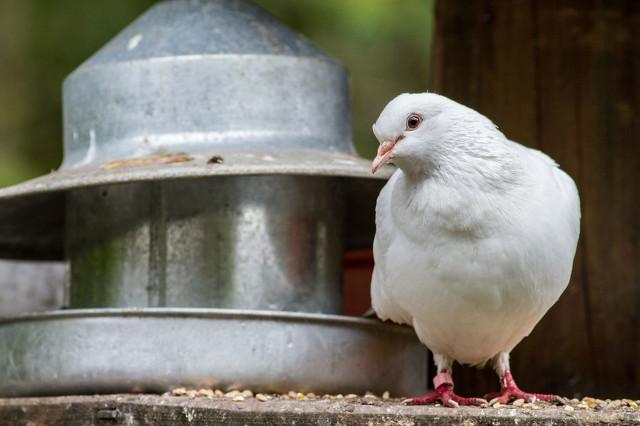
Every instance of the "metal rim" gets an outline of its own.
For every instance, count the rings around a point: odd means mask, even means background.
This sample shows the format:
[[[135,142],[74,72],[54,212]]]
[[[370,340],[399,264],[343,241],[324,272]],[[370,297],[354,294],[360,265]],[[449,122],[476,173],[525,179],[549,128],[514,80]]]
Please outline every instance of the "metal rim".
[[[375,175],[371,174],[370,161],[356,155],[335,153],[295,151],[297,152],[248,154],[252,156],[259,155],[260,159],[253,159],[242,153],[222,153],[225,162],[221,164],[210,164],[210,160],[217,155],[191,155],[189,162],[168,165],[163,163],[139,166],[130,166],[119,168],[110,168],[106,165],[59,170],[12,186],[0,189],[0,203],[19,197],[65,191],[72,189],[93,187],[103,185],[176,179],[202,178],[220,176],[251,175],[305,175],[350,178],[380,181],[387,180],[396,169],[392,167],[386,167]],[[127,159],[122,162],[133,161],[137,159]],[[233,162],[228,164],[227,157]],[[315,159],[309,162],[309,156]]]
[[[387,328],[395,332],[414,334],[413,329],[405,325],[395,324],[378,320],[349,316],[326,314],[316,314],[297,312],[250,310],[204,308],[105,308],[103,309],[73,309],[61,311],[48,311],[37,313],[30,313],[9,317],[0,318],[0,326],[13,323],[45,321],[53,319],[65,319],[111,317],[177,317],[206,318],[245,319],[258,320],[262,319],[288,321],[351,325],[363,327]]]
[[[397,394],[418,393],[426,386],[426,349],[417,339],[411,328],[366,319],[323,314],[207,309],[146,308],[132,309],[77,310],[29,314],[0,321],[0,363],[8,367],[0,372],[0,396],[127,392],[131,391],[164,392],[177,386],[216,387],[221,389],[246,388],[269,392],[285,392],[292,389],[325,393],[355,393],[391,391]]]

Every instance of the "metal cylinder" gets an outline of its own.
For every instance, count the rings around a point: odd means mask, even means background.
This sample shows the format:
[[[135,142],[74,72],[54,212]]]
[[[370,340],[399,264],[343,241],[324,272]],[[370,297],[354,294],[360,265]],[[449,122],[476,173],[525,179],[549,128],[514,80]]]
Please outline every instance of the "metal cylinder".
[[[67,217],[66,236],[70,278],[68,301],[71,308],[114,307],[199,307],[339,313],[342,306],[341,275],[344,205],[341,182],[332,178],[292,176],[237,176],[217,179],[128,184],[96,189],[72,191],[67,198]]]

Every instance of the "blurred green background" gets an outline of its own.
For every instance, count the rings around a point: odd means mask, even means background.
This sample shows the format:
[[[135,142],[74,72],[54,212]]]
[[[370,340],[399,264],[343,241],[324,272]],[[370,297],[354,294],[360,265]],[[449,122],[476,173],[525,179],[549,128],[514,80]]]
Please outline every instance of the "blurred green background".
[[[62,158],[61,83],[68,74],[136,17],[156,1],[150,0],[116,0],[88,1],[66,0],[1,0],[0,5],[0,119],[0,188],[46,173],[58,167]],[[351,72],[355,145],[362,156],[373,157],[376,145],[370,127],[385,104],[398,93],[427,90],[432,27],[433,0],[255,0],[262,6],[294,29],[304,34],[330,55],[345,65]]]

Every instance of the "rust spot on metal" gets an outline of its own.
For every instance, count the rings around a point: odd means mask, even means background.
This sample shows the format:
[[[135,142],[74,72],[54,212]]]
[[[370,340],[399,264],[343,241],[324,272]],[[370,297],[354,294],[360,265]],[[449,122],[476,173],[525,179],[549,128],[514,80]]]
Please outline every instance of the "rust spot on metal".
[[[212,156],[207,162],[207,164],[221,164],[225,161],[224,160],[221,156],[215,155],[216,156]]]
[[[174,154],[172,155],[165,155],[131,159],[113,161],[102,166],[103,169],[107,170],[124,167],[135,167],[159,165],[164,165],[189,162],[193,160],[193,157],[185,154]]]

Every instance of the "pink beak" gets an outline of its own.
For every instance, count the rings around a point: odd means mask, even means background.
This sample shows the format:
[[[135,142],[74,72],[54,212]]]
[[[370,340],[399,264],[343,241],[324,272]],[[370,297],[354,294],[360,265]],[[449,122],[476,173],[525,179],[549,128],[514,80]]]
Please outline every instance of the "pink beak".
[[[385,141],[378,147],[377,155],[373,161],[372,166],[372,174],[375,174],[378,169],[389,162],[393,154],[393,149],[395,145],[399,139],[392,141]]]

